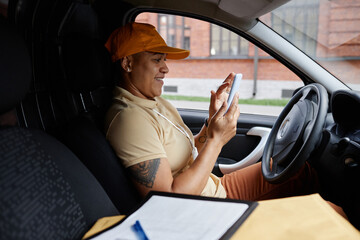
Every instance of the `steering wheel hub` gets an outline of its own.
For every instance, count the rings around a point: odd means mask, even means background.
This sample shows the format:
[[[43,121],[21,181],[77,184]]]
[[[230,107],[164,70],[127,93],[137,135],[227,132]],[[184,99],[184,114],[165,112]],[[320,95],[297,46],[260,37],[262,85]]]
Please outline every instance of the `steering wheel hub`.
[[[288,129],[290,124],[289,125],[290,119],[285,119],[280,128],[278,135],[277,134],[277,139],[280,139],[284,137]]]

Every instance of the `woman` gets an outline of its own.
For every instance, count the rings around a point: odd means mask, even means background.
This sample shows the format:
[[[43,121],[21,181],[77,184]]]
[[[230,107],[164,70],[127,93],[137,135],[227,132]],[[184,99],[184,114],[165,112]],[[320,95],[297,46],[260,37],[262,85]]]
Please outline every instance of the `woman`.
[[[234,79],[234,73],[230,74],[216,92],[212,91],[209,109],[209,117],[199,133],[195,137],[184,123],[176,109],[168,102],[159,96],[162,92],[163,80],[169,70],[166,64],[166,59],[183,59],[189,55],[189,51],[168,46],[152,25],[139,23],[130,23],[113,32],[106,44],[108,50],[120,73],[120,81],[115,90],[114,102],[107,115],[106,122],[106,136],[123,164],[129,172],[136,188],[143,197],[151,190],[190,194],[255,201],[265,199],[307,194],[315,192],[317,187],[317,180],[316,175],[308,165],[304,166],[296,176],[281,184],[271,184],[265,181],[261,173],[261,168],[259,163],[237,171],[219,178],[211,173],[218,156],[223,146],[235,135],[237,120],[240,113],[237,104],[239,95],[236,95],[226,115],[228,92]]]

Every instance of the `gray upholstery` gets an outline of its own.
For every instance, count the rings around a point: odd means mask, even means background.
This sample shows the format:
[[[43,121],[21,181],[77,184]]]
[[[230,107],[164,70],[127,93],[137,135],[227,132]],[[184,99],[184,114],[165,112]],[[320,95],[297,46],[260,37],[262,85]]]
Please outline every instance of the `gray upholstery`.
[[[0,239],[80,239],[83,235],[94,223],[99,218],[119,214],[112,202],[101,186],[92,174],[70,150],[54,138],[40,130],[26,129],[19,127],[0,126]],[[24,52],[26,48],[19,35],[6,24],[0,24],[0,66],[7,64],[0,72],[0,89],[15,89],[20,88],[20,90],[9,93],[1,94],[0,114],[15,107],[26,94],[24,88],[29,86],[31,79],[31,74],[28,57]],[[6,61],[12,58],[18,61]]]

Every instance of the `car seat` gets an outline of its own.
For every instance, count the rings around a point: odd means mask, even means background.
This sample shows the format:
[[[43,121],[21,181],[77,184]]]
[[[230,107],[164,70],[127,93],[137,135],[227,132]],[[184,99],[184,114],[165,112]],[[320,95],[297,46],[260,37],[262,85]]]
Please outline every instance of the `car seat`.
[[[61,44],[60,61],[64,67],[65,84],[67,95],[72,97],[71,106],[65,106],[64,112],[68,109],[74,109],[74,115],[60,131],[59,139],[72,150],[94,175],[103,187],[121,214],[128,214],[135,208],[140,201],[140,197],[130,181],[124,168],[113,150],[107,141],[103,132],[104,120],[104,116],[112,101],[112,91],[115,85],[113,66],[108,52],[104,45],[104,40],[101,33],[101,25],[96,13],[90,4],[78,3],[73,3],[62,21],[63,23],[59,38],[63,40]],[[82,20],[87,18],[87,22]],[[63,101],[58,101],[59,105]]]
[[[84,234],[94,223],[98,218],[120,214],[102,187],[90,172],[72,152],[61,143],[41,130],[28,129],[17,126],[0,126],[0,239],[80,239]],[[31,81],[31,63],[23,39],[13,28],[0,22],[0,115],[10,111],[24,98]]]

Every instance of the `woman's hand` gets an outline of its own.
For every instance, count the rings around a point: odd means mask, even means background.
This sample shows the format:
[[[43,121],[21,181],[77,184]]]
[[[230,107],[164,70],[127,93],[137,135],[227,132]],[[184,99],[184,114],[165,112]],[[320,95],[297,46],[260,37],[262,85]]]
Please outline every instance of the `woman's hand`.
[[[226,113],[227,105],[227,101],[224,101],[222,105],[219,110],[215,113],[211,119],[209,119],[209,125],[207,131],[208,141],[215,141],[222,146],[226,144],[231,138],[235,136],[237,127],[237,120],[240,114],[238,103],[239,95],[240,94],[236,93],[234,98],[228,111]]]
[[[218,112],[223,103],[227,101],[230,89],[235,76],[235,73],[231,72],[228,76],[224,81],[220,87],[218,88],[216,92],[215,91],[211,91],[211,97],[209,109],[209,118],[208,120],[209,122],[216,112]]]

